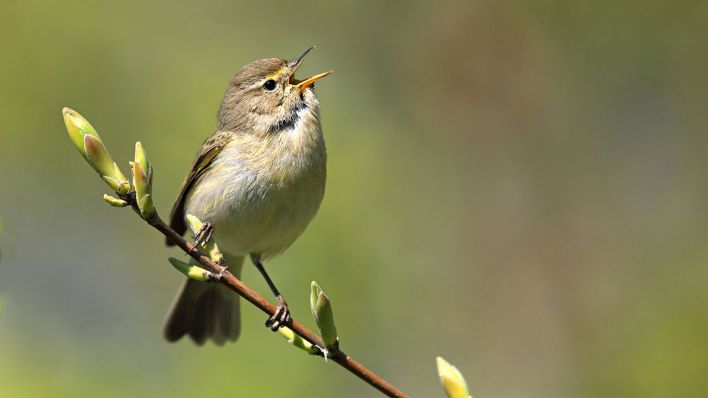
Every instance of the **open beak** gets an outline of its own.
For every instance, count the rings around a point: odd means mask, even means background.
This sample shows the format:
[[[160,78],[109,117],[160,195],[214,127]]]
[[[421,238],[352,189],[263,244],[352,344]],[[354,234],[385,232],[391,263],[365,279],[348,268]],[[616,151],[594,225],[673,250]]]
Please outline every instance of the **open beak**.
[[[290,63],[291,73],[289,77],[289,83],[302,92],[307,88],[313,86],[316,81],[333,73],[332,70],[315,75],[306,79],[302,81],[295,79],[294,75],[296,70],[300,67],[303,62],[305,58],[316,46],[311,46],[299,57],[295,60]]]
[[[300,89],[301,92],[305,90],[307,88],[313,85],[316,81],[333,73],[332,69],[331,71],[324,72],[313,76],[303,81],[296,84],[295,87]]]

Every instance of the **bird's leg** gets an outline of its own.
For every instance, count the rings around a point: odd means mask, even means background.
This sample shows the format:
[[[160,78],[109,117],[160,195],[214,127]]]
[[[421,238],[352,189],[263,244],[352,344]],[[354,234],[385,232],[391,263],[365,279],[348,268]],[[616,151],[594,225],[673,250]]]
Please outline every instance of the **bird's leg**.
[[[270,328],[272,331],[276,331],[291,321],[291,315],[289,310],[287,304],[279,292],[277,288],[267,273],[260,259],[260,255],[256,254],[251,254],[251,259],[253,263],[263,276],[278,302],[275,313],[266,321],[265,326]]]

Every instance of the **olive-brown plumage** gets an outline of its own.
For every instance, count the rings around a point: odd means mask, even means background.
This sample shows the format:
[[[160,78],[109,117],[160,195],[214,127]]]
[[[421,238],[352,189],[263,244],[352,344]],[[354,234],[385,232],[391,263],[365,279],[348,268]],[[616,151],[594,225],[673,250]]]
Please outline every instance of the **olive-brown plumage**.
[[[313,83],[330,72],[302,81],[294,79],[294,72],[301,64],[306,54],[292,62],[274,58],[255,61],[241,68],[230,81],[218,114],[216,131],[201,145],[171,212],[171,227],[181,234],[186,231],[185,214],[193,214],[214,227],[214,236],[225,255],[230,272],[239,275],[245,257],[249,256],[264,275],[279,300],[281,312],[278,318],[269,320],[269,326],[276,329],[289,319],[287,307],[265,272],[261,262],[286,250],[305,229],[318,210],[324,193],[326,170],[326,151],[319,118],[319,103],[313,91]],[[172,342],[187,334],[199,345],[210,338],[217,344],[237,340],[240,329],[238,297],[220,285],[186,281],[174,301],[165,326],[165,337]]]

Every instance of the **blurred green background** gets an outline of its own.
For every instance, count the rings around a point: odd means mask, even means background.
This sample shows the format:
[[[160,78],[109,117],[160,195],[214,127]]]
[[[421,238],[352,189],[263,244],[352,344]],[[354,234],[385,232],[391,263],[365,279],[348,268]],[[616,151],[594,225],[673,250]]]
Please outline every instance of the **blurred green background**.
[[[268,266],[296,317],[312,327],[308,304],[309,282],[316,279],[331,296],[344,349],[414,397],[442,397],[433,360],[439,354],[462,369],[476,397],[628,397],[701,396],[708,390],[708,48],[708,1],[523,1],[351,2],[126,1],[122,2],[3,0],[0,6],[0,221],[0,293],[5,306],[0,318],[0,395],[8,397],[146,396],[157,397],[375,397],[377,392],[336,366],[306,356],[263,328],[264,314],[243,305],[243,332],[239,343],[223,348],[165,343],[161,337],[161,322],[181,278],[165,260],[178,251],[163,247],[162,238],[128,210],[111,209],[100,198],[107,190],[66,138],[60,111],[64,105],[78,110],[96,126],[116,159],[126,166],[135,141],[142,140],[155,164],[155,205],[166,214],[196,150],[215,125],[215,115],[230,76],[245,63],[263,57],[294,58],[312,43],[319,46],[302,68],[303,75],[334,68],[336,74],[317,85],[330,158],[327,194],[317,219],[292,248]],[[251,266],[243,273],[247,283],[267,295],[267,287]]]

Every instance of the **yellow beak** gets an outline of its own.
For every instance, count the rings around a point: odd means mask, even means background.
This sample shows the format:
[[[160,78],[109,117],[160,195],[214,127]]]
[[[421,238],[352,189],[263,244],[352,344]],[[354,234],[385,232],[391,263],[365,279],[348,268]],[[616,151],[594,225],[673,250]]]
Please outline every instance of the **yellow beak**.
[[[301,92],[305,90],[308,87],[312,86],[316,81],[329,75],[333,73],[332,69],[331,71],[324,72],[313,76],[303,81],[296,84],[295,87],[300,89]]]
[[[300,67],[308,53],[312,51],[316,46],[311,46],[299,57],[294,61],[290,63],[291,72],[289,80],[292,85],[297,88],[302,92],[307,88],[312,86],[316,81],[333,73],[332,70],[315,75],[302,81],[299,81],[294,78],[294,74],[296,70]]]

